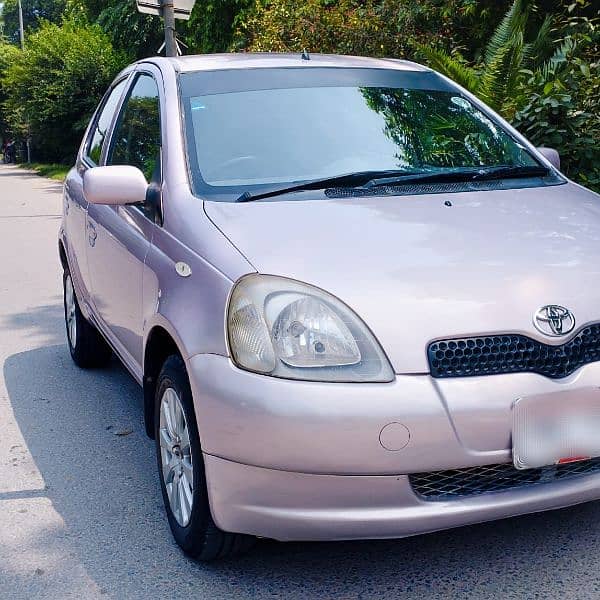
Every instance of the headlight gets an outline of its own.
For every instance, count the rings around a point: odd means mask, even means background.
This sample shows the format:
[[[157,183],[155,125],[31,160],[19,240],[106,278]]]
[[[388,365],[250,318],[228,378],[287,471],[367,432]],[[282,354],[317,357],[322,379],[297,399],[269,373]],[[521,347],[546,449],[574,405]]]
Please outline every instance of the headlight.
[[[394,374],[388,360],[373,335],[355,313],[335,297],[315,287],[281,277],[254,274],[243,277],[236,285],[230,299],[227,318],[228,337],[233,359],[240,368],[284,378],[318,381],[389,382],[393,380]]]

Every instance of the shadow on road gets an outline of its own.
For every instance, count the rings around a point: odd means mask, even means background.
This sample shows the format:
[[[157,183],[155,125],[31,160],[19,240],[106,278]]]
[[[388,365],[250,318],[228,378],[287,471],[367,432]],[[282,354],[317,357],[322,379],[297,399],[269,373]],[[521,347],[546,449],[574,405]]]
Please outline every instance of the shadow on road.
[[[65,345],[54,345],[10,356],[3,367],[11,406],[31,454],[46,483],[48,496],[66,524],[64,544],[74,554],[108,597],[207,598],[312,598],[535,597],[556,597],[565,586],[578,597],[598,597],[600,591],[589,587],[590,575],[596,568],[597,549],[600,542],[599,503],[398,541],[326,543],[281,543],[261,541],[250,556],[203,566],[185,558],[172,541],[164,518],[154,459],[153,443],[144,436],[142,418],[142,392],[117,362],[104,370],[82,371],[72,364]]]
[[[63,184],[62,182],[41,177],[40,175],[33,171],[29,170],[13,165],[4,165],[0,163],[0,178],[5,177],[33,183],[41,191],[49,193],[61,193],[63,188]],[[44,184],[40,188],[39,184]]]
[[[0,330],[7,331],[19,331],[28,330],[27,336],[42,339],[49,344],[53,344],[64,341],[64,320],[62,308],[62,296],[56,296],[56,300],[51,303],[27,308],[27,310],[23,310],[5,315],[0,317]]]

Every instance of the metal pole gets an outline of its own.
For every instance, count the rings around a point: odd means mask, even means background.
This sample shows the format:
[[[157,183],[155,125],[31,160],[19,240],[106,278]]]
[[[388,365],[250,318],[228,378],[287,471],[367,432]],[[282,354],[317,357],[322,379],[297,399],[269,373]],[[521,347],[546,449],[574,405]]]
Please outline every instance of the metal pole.
[[[18,11],[19,23],[20,37],[21,47],[23,51],[25,49],[24,26],[23,18],[22,1],[18,0]],[[27,162],[31,164],[31,137],[29,124],[27,124],[27,136],[26,140]]]
[[[22,5],[21,0],[18,0],[18,11],[19,21],[20,37],[21,47],[23,50],[25,46],[24,31],[23,16]]]
[[[26,148],[27,154],[27,162],[31,164],[31,136],[29,124],[28,123],[27,130]]]
[[[162,16],[164,21],[165,39],[165,51],[167,57],[176,57],[178,54],[175,33],[175,21],[173,0],[161,0],[161,4]]]

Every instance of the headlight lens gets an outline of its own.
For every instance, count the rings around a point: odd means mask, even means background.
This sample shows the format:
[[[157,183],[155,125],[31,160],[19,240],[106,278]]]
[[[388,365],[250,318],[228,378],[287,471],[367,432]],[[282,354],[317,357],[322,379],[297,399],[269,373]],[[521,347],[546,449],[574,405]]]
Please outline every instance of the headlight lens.
[[[236,285],[231,295],[227,319],[229,341],[234,361],[240,368],[286,378],[319,381],[336,381],[385,382],[393,380],[393,370],[375,338],[361,320],[346,306],[336,298],[318,288],[281,277],[254,274],[243,277]]]

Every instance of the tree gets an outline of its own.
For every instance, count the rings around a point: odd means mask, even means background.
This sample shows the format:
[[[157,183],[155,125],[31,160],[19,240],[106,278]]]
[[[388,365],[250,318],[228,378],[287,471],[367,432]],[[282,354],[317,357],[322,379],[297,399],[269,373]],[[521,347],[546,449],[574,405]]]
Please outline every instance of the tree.
[[[0,81],[0,142],[7,137],[11,136],[15,133],[7,120],[3,107],[8,95],[9,89],[4,86],[1,78]],[[20,53],[20,50],[15,46],[11,44],[0,42],[0,73],[5,72],[8,67],[17,60]]]
[[[59,23],[61,20],[67,4],[66,0],[23,0],[22,2],[24,29],[27,31],[33,31],[38,28],[42,20]],[[18,9],[18,0],[5,0],[2,9],[2,14],[4,22],[4,34],[8,40],[16,44],[20,41]]]
[[[313,52],[328,52],[401,58],[413,58],[420,44],[445,48],[455,47],[468,48],[469,58],[475,58],[482,41],[488,38],[498,18],[507,8],[508,0],[381,0],[254,0],[250,8],[243,11],[237,20],[236,34],[232,47],[269,51],[301,51],[304,47]]]
[[[515,99],[522,69],[535,68],[542,64],[548,52],[551,17],[546,17],[535,38],[529,42],[525,41],[526,30],[532,4],[526,0],[514,0],[513,4],[493,33],[490,40],[484,49],[482,62],[471,67],[458,50],[451,54],[443,50],[422,45],[421,50],[431,67],[444,74],[475,94],[493,108],[508,118],[512,118],[516,112]]]
[[[554,147],[560,152],[563,170],[588,187],[600,191],[600,113],[598,109],[600,93],[600,19],[589,19],[586,15],[593,3],[586,0],[579,0],[579,11],[572,5],[558,18],[554,33],[556,48],[550,59],[534,71],[524,71],[516,102],[518,109],[513,122],[535,145]]]
[[[24,130],[28,126],[32,135],[36,159],[43,160],[72,162],[90,117],[103,94],[118,71],[124,66],[126,59],[122,54],[115,52],[108,38],[98,26],[79,25],[69,20],[60,25],[44,22],[38,31],[29,36],[26,48],[5,70],[1,82],[4,90],[8,90],[8,96],[4,103],[6,117],[14,129]]]
[[[107,0],[97,18],[97,22],[107,34],[111,40],[114,47],[127,52],[131,60],[135,60],[146,57],[156,55],[164,39],[162,23],[158,17],[139,13],[133,0]]]
[[[254,4],[253,0],[197,0],[188,23],[182,29],[185,42],[190,46],[190,51],[202,53],[219,52],[226,52],[232,47],[236,28]]]

